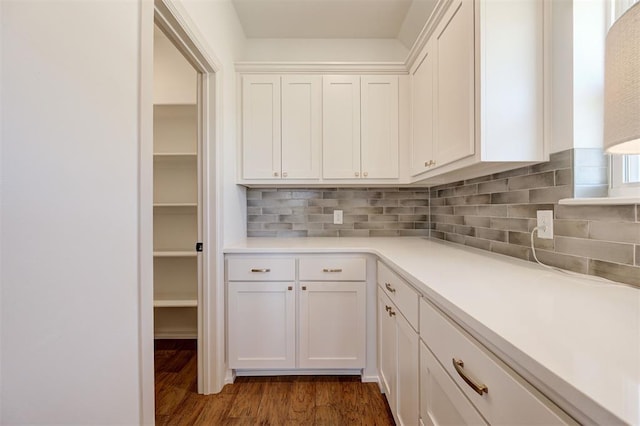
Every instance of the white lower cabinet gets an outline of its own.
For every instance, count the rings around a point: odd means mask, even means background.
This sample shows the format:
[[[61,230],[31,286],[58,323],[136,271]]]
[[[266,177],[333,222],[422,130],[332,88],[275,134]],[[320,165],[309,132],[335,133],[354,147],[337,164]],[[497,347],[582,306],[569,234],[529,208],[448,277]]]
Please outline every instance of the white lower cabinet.
[[[418,364],[419,338],[418,334],[404,318],[400,315],[396,315],[397,331],[398,331],[397,340],[398,361],[397,384],[398,388],[397,407],[397,417],[401,425],[414,425],[418,423],[419,403],[419,385]]]
[[[487,424],[477,411],[456,385],[423,342],[420,342],[420,422],[426,426],[449,425],[483,425]]]
[[[427,367],[421,369],[421,389],[428,394],[421,396],[421,411],[424,424],[430,424],[428,418],[435,424],[447,424],[447,421],[438,420],[450,418],[460,420],[457,424],[476,424],[480,423],[512,425],[520,424],[541,425],[572,425],[576,422],[505,364],[431,304],[422,298],[420,302],[420,336],[424,343],[421,359],[426,363]],[[436,401],[443,396],[435,388],[441,388],[449,401],[449,409],[446,401]],[[468,406],[474,407],[482,418],[476,416]]]
[[[228,287],[228,300],[229,364],[230,368],[241,368],[267,369],[274,368],[283,369],[295,367],[295,296],[293,282],[231,282]]]
[[[366,311],[365,282],[301,282],[300,286],[299,299],[299,360],[298,367],[303,368],[364,368],[365,364]]]
[[[419,403],[418,354],[418,334],[404,317],[401,312],[379,286],[378,291],[379,307],[378,311],[379,321],[378,326],[379,352],[378,350],[380,377],[386,390],[386,395],[392,412],[399,425],[414,425],[418,424]]]
[[[228,366],[233,369],[259,370],[278,369],[364,369],[366,362],[366,259],[350,257],[343,258],[314,256],[297,259],[293,257],[272,258],[257,256],[228,258],[227,268]],[[301,281],[312,277],[313,281]]]
[[[378,352],[379,376],[386,393],[387,400],[392,410],[396,407],[397,381],[397,329],[396,322],[390,312],[393,306],[388,297],[382,292],[378,290]]]

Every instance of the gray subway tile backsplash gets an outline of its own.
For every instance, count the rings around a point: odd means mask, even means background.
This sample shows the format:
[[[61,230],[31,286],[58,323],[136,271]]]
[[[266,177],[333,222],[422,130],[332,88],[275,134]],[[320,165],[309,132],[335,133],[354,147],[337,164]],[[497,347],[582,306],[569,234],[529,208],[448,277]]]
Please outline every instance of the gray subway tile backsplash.
[[[586,195],[595,196],[606,195],[607,161],[601,150],[574,149],[553,154],[548,162],[470,180],[439,186],[431,191],[431,224],[435,230],[431,234],[431,238],[440,239],[532,261],[534,260],[530,247],[530,232],[534,227],[537,210],[554,210],[554,239],[534,239],[536,254],[541,262],[556,267],[582,273],[596,275],[640,287],[640,224],[637,220],[639,205],[581,206],[558,205],[560,199]],[[478,184],[478,194],[490,195],[490,203],[482,200],[459,207],[455,188]],[[448,227],[461,219],[465,227]],[[436,206],[448,206],[454,204],[453,212]]]
[[[428,236],[430,231],[429,222],[429,190],[425,188],[352,188],[294,189],[280,188],[276,189],[248,188],[247,193],[247,205],[250,210],[247,233],[248,237],[263,236],[283,237],[287,236],[332,237],[405,236]],[[343,224],[333,224],[333,210],[343,210]],[[263,225],[256,228],[255,222]]]
[[[638,205],[600,206],[579,206],[559,205],[558,200],[575,196],[606,196],[607,161],[601,150],[587,149],[572,149],[551,155],[550,161],[499,173],[427,188],[371,188],[247,189],[247,234],[251,237],[381,237],[426,236],[518,258],[534,261],[530,245],[530,232],[535,227],[537,210],[554,210],[554,239],[534,239],[537,257],[544,264],[576,272],[595,275],[640,287],[640,214]],[[333,210],[343,210],[344,221],[342,225],[333,225]]]

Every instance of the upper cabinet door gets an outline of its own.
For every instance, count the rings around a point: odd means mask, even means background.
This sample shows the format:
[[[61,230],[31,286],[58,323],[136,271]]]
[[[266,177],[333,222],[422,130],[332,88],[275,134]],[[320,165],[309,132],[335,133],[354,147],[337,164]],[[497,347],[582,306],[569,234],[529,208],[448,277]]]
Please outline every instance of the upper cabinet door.
[[[331,179],[351,179],[360,177],[360,76],[323,76],[323,177]]]
[[[474,18],[474,1],[456,0],[451,5],[436,30],[435,49],[437,56],[437,103],[436,148],[435,157],[437,167],[474,154],[475,150],[475,102]]]
[[[417,60],[417,64],[411,72],[411,148],[410,167],[411,177],[426,171],[433,166],[434,158],[434,87],[435,55],[433,49],[433,42],[429,41],[421,57]]]
[[[398,143],[398,76],[361,76],[361,172],[363,178],[398,178],[399,174],[398,155],[399,150]]]
[[[310,76],[284,75],[282,81],[282,178],[307,179],[320,178],[320,165],[322,130],[322,76]]]
[[[281,123],[280,100],[280,77],[268,75],[244,75],[242,83],[242,131],[243,179],[279,179],[281,172]]]

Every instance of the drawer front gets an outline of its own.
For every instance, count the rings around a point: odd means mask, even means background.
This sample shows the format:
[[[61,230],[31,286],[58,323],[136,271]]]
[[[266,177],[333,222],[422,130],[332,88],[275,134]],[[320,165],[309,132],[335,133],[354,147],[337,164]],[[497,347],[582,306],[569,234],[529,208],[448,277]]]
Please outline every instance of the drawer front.
[[[421,298],[420,305],[421,338],[433,353],[447,372],[482,415],[491,424],[538,424],[542,425],[575,424],[575,422],[541,394],[533,388],[501,361],[483,347],[457,325],[443,315],[434,307]],[[482,395],[475,390],[464,380],[463,376],[474,383]],[[459,361],[462,365],[454,366],[454,360]],[[486,392],[481,391],[482,386],[486,386]]]
[[[448,424],[465,425],[487,425],[484,420],[443,368],[423,342],[420,343],[420,421],[430,425]]]
[[[289,258],[250,257],[239,257],[237,258],[229,258],[227,266],[228,267],[227,274],[229,281],[295,281],[295,258]]]
[[[319,256],[317,257],[300,258],[299,263],[299,277],[300,281],[366,281],[366,258],[355,258]]]
[[[418,330],[418,305],[419,295],[412,287],[401,278],[382,263],[378,261],[377,266],[377,276],[378,284],[383,291],[387,294],[414,329]]]

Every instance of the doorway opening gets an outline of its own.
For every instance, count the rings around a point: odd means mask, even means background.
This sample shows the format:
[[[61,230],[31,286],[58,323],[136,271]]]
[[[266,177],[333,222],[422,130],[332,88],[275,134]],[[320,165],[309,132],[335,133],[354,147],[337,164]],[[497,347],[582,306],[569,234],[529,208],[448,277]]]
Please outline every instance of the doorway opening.
[[[198,348],[199,289],[202,285],[202,260],[198,250],[202,241],[202,174],[201,123],[198,116],[198,73],[181,52],[156,24],[154,28],[153,95],[153,246],[154,346],[156,373],[164,371],[186,368],[188,364],[180,365],[180,352],[173,349],[185,347]],[[198,373],[202,368],[192,368],[193,384],[200,380]],[[197,362],[189,361],[197,365],[202,363],[196,356]]]
[[[140,119],[141,123],[140,179],[140,264],[141,424],[154,423],[154,348],[183,347],[192,351],[196,346],[198,355],[189,364],[199,394],[219,393],[224,382],[224,335],[223,312],[215,308],[223,298],[223,289],[215,285],[223,277],[220,223],[219,216],[221,171],[220,148],[217,143],[221,136],[217,120],[220,102],[219,77],[220,65],[188,22],[180,4],[171,0],[155,0],[153,4],[142,2],[141,71]]]

